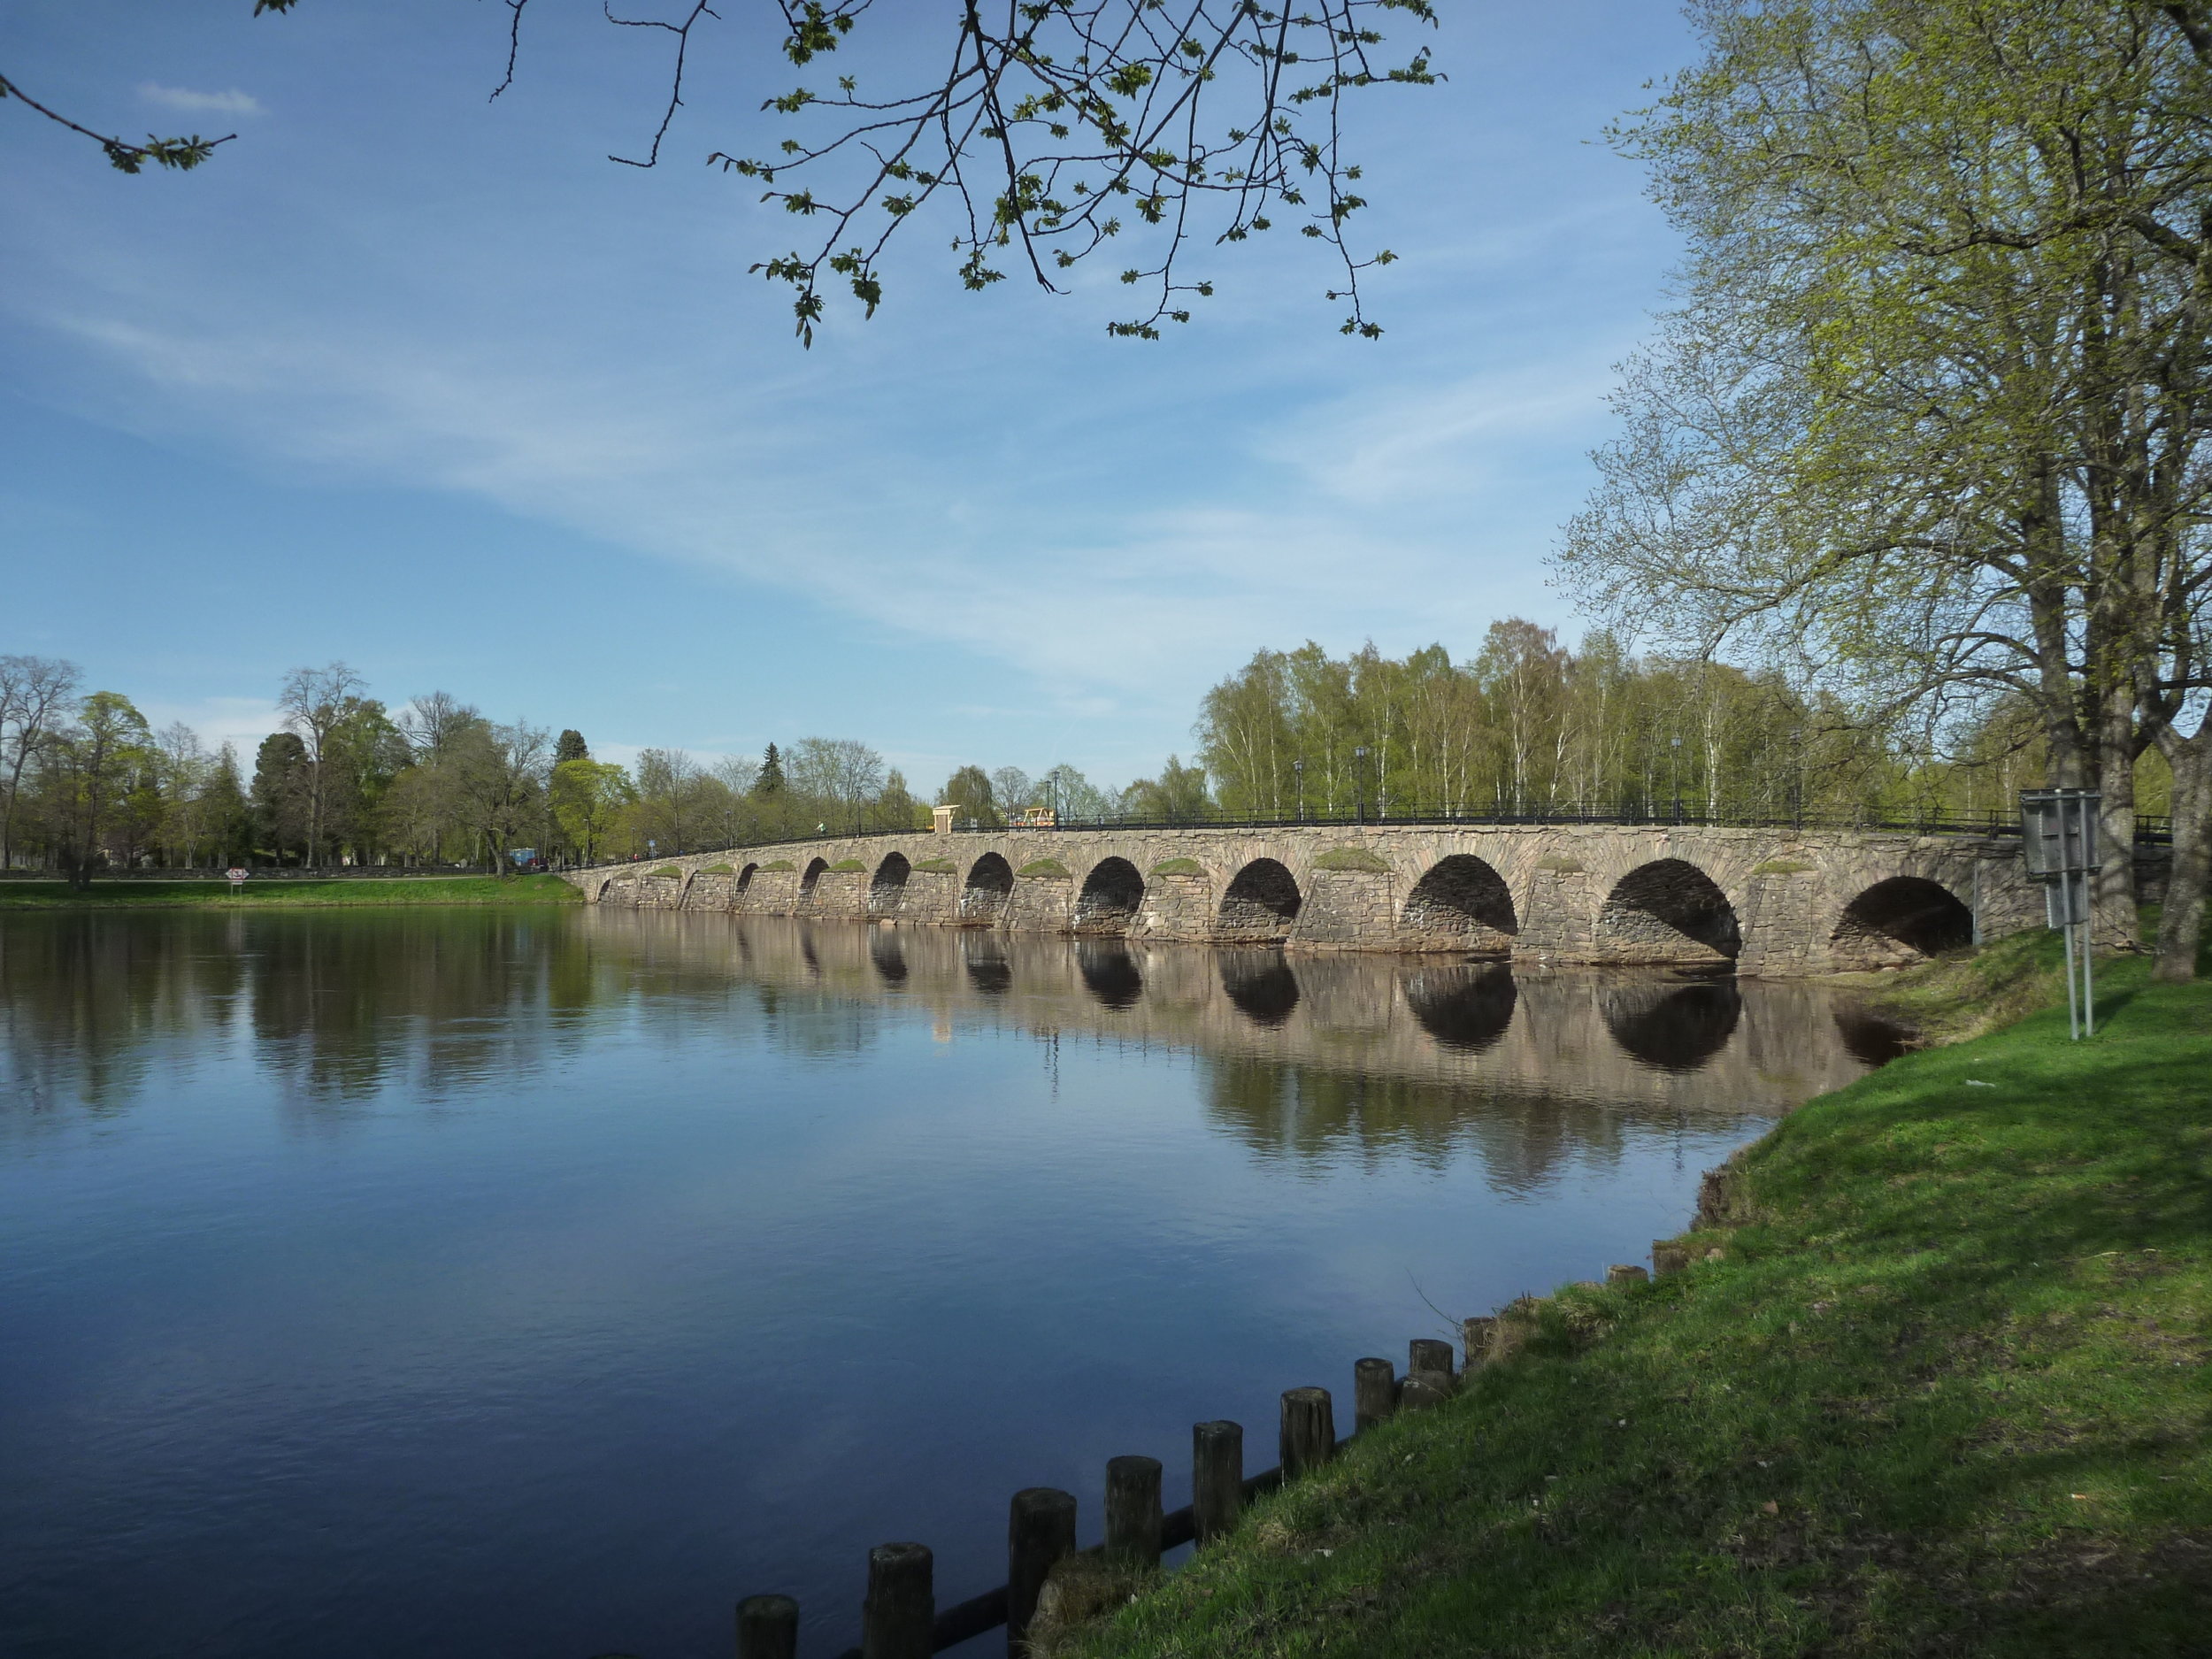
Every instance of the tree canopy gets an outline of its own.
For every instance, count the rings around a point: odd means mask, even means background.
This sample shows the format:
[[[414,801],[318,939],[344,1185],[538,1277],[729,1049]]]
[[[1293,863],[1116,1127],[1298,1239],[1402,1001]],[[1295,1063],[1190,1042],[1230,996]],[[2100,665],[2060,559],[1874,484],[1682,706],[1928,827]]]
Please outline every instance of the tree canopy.
[[[1343,150],[1344,95],[1379,84],[1426,84],[1437,79],[1425,44],[1393,62],[1377,22],[1391,12],[1433,27],[1433,0],[1327,0],[1282,11],[1252,0],[979,0],[954,11],[933,61],[904,52],[883,84],[829,68],[870,23],[875,0],[773,0],[781,54],[804,79],[763,106],[786,123],[782,138],[710,151],[706,163],[753,183],[803,226],[794,247],[755,264],[754,273],[791,288],[797,334],[808,344],[834,289],[873,315],[884,296],[884,250],[907,223],[949,222],[959,280],[979,291],[1018,270],[1054,293],[1072,267],[1110,248],[1130,250],[1120,279],[1144,297],[1108,329],[1118,335],[1156,340],[1162,323],[1188,321],[1192,300],[1212,294],[1212,279],[1185,271],[1189,242],[1238,243],[1286,222],[1331,250],[1341,275],[1328,296],[1348,305],[1341,331],[1371,338],[1381,332],[1364,312],[1361,273],[1394,257],[1347,240],[1353,216],[1365,204],[1360,166]],[[609,157],[623,165],[656,167],[686,104],[687,81],[710,27],[724,20],[704,0],[682,0],[672,19],[604,13],[610,26],[659,36],[668,49],[667,97],[639,154]],[[237,136],[148,135],[142,142],[95,130],[0,77],[0,95],[85,137],[121,172],[192,171]],[[508,0],[507,59],[494,99],[526,71],[528,15],[559,0]],[[254,14],[292,12],[300,0],[255,0]]]

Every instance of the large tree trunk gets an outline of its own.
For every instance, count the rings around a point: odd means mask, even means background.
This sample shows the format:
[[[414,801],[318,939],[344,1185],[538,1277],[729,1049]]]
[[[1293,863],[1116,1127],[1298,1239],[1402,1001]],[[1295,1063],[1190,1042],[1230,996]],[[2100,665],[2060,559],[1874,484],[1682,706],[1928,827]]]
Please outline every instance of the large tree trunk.
[[[2185,982],[2194,979],[2207,898],[2208,875],[2212,872],[2212,731],[2201,730],[2193,738],[2185,739],[2170,729],[2160,732],[2160,747],[2172,768],[2172,864],[2158,933],[2153,978],[2164,982]]]

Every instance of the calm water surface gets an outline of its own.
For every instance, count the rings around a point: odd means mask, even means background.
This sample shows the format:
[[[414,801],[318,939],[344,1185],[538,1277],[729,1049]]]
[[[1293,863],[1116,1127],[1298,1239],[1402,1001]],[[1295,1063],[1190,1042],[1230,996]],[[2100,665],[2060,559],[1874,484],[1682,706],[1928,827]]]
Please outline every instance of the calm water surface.
[[[1235,1417],[1265,1464],[1280,1389],[1318,1381],[1348,1402],[1350,1363],[1514,1296],[1634,1259],[1689,1218],[1698,1175],[1794,1103],[1882,1058],[1884,1036],[1816,987],[1511,975],[1501,968],[632,912],[20,914],[0,922],[0,1650],[16,1659],[151,1655],[575,1659],[615,1648],[659,1658],[727,1654],[733,1600],[767,1588],[801,1596],[809,1653],[855,1640],[866,1547],[908,1537],[933,1545],[942,1604],[1001,1580],[1007,1495],[1030,1484],[1075,1490],[1094,1539],[1104,1459],[1144,1451],[1167,1463],[1170,1507],[1187,1501],[1188,1425]]]

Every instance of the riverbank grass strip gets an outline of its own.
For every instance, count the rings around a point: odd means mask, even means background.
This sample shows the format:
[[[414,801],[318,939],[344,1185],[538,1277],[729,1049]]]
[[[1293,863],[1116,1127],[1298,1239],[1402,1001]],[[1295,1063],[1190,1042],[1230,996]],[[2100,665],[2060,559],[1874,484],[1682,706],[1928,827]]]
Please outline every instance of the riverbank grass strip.
[[[81,893],[62,881],[0,881],[0,910],[62,909],[240,908],[310,908],[413,905],[555,905],[583,902],[583,894],[553,874],[506,877],[398,877],[328,879],[249,879],[234,891],[227,881],[96,879]]]
[[[1691,1245],[1692,1269],[1642,1286],[1568,1289],[1540,1302],[1526,1349],[1472,1378],[1458,1398],[1363,1436],[1328,1470],[1258,1505],[1235,1536],[1062,1649],[1096,1659],[1446,1655],[2143,1655],[2204,1653],[2212,1608],[2212,986],[2152,986],[2140,961],[2101,965],[2099,1037],[2070,1044],[2062,1012],[2044,1011],[1978,1041],[1915,1054],[1796,1113],[1732,1165]]]

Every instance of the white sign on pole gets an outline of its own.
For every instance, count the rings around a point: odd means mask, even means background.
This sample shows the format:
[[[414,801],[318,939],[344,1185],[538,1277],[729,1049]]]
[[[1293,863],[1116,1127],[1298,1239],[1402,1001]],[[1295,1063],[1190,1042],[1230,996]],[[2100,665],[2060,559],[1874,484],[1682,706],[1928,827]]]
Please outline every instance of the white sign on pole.
[[[237,892],[248,879],[250,872],[245,868],[233,867],[227,870],[226,874],[234,893]]]

